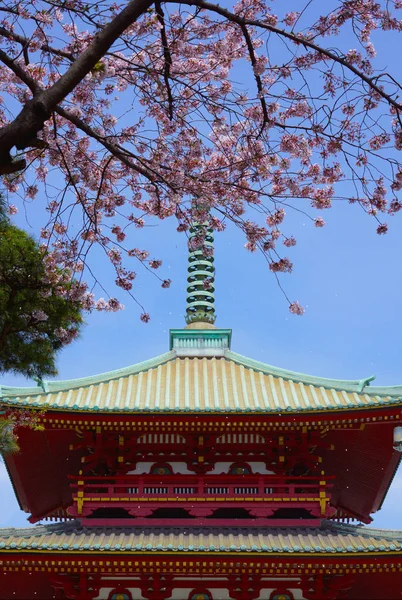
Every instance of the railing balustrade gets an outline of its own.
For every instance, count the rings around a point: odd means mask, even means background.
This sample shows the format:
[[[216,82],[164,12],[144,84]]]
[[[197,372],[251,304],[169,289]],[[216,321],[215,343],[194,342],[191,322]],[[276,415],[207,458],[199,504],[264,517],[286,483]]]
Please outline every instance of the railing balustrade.
[[[205,475],[174,474],[170,475],[148,475],[84,476],[70,477],[70,484],[73,494],[74,505],[68,510],[72,516],[89,515],[99,508],[125,508],[134,516],[138,514],[147,516],[158,508],[184,508],[194,515],[207,514],[216,509],[225,507],[248,508],[251,514],[261,514],[265,508],[270,513],[281,508],[306,508],[313,516],[322,518],[330,516],[334,510],[329,505],[333,478],[327,478],[323,476],[309,477],[290,477],[279,475],[260,475],[256,474],[240,475]]]

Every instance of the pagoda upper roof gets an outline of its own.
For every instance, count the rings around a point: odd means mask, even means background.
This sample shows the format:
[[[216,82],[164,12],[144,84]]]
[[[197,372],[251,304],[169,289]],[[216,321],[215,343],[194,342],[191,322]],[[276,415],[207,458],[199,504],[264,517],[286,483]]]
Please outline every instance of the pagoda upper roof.
[[[317,528],[224,528],[217,529],[204,527],[183,529],[178,527],[160,528],[121,528],[83,527],[76,521],[20,529],[14,528],[0,529],[0,554],[12,551],[61,552],[123,552],[127,553],[158,552],[195,552],[200,553],[245,552],[249,553],[258,552],[325,555],[330,554],[389,553],[402,555],[402,531],[375,529],[362,526],[351,526],[327,521]]]
[[[128,367],[84,378],[61,381],[41,381],[39,386],[23,388],[0,386],[0,400],[2,404],[20,407],[45,408],[49,410],[132,413],[156,412],[177,413],[217,413],[228,412],[241,413],[322,412],[328,410],[344,410],[402,405],[402,386],[378,387],[369,384],[375,377],[351,380],[326,379],[278,368],[246,357],[229,350],[230,330],[217,330],[174,330],[172,334],[172,350],[150,360]]]

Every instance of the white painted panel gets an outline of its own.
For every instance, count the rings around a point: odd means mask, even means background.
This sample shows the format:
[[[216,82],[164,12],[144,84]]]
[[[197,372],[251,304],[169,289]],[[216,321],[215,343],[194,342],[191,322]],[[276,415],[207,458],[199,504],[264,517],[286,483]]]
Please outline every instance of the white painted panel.
[[[293,594],[295,600],[305,600],[300,589],[295,589],[289,588],[290,590]]]
[[[187,466],[188,465],[184,462],[172,462],[171,465],[174,473],[187,474],[195,475],[194,474],[194,472],[190,471]]]
[[[154,460],[153,462],[141,462],[137,463],[136,469],[127,472],[127,475],[132,474],[149,474],[150,469],[153,464],[154,464]]]

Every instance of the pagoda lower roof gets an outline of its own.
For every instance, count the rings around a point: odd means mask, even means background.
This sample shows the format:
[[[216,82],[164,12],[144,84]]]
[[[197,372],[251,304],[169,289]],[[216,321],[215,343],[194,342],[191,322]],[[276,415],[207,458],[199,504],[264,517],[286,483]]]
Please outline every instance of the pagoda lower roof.
[[[37,526],[33,528],[19,529],[14,528],[0,529],[0,556],[5,553],[34,551],[42,553],[65,552],[114,552],[123,553],[176,552],[217,554],[222,553],[255,553],[317,555],[339,554],[382,553],[397,554],[402,557],[402,531],[375,529],[362,526],[352,526],[325,521],[319,528],[269,528],[249,529],[245,527],[233,528],[222,527],[218,533],[215,529],[201,528],[181,528],[177,527],[161,528],[121,528],[83,527],[76,521],[63,523]]]
[[[402,386],[388,387],[374,387],[370,385],[371,377],[362,380],[346,381],[314,377],[273,367],[244,357],[226,349],[221,357],[180,356],[173,350],[165,354],[148,361],[129,367],[95,376],[65,381],[42,381],[41,386],[26,388],[0,387],[0,402],[5,406],[41,408],[66,411],[133,413],[159,412],[166,413],[220,413],[224,412],[245,413],[253,412],[278,414],[284,411],[293,412],[310,412],[337,411],[402,405]]]

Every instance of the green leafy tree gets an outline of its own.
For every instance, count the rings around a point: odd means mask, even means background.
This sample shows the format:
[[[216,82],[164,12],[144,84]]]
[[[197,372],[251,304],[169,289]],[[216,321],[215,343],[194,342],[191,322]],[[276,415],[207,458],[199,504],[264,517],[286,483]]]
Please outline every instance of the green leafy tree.
[[[71,272],[67,269],[58,269],[49,254],[36,243],[35,239],[19,228],[11,224],[6,214],[6,207],[3,199],[0,195],[0,372],[9,371],[40,379],[44,375],[53,375],[57,373],[55,359],[57,351],[77,337],[82,321],[81,311],[82,307],[79,297],[79,284],[71,278]],[[18,452],[18,429],[25,426],[38,431],[42,428],[39,421],[40,412],[0,410],[0,454]]]
[[[39,246],[35,239],[11,223],[5,215],[4,205],[0,210],[0,372],[8,371],[31,377],[39,377],[57,374],[55,359],[57,351],[77,337],[82,323],[81,305],[76,296],[78,283],[72,279],[71,272],[67,269],[62,270],[55,268],[51,258],[44,249]]]

